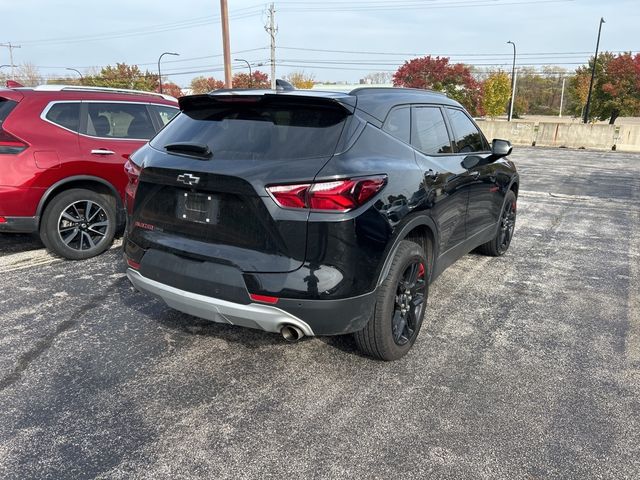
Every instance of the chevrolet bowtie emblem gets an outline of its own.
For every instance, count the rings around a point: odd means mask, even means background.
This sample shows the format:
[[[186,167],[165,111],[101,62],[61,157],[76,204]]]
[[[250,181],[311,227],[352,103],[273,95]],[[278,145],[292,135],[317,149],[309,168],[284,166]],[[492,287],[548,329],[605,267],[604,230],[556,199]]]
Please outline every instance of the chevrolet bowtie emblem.
[[[195,185],[199,183],[200,177],[195,176],[188,173],[186,173],[178,175],[177,180],[178,181],[183,183],[187,185]]]

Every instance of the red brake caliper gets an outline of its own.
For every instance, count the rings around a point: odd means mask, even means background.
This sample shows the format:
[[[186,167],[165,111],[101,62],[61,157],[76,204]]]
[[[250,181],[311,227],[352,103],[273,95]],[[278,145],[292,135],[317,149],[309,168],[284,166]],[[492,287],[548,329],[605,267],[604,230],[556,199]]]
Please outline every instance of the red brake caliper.
[[[423,264],[420,264],[419,267],[419,271],[418,278],[423,278],[425,273],[425,269]]]

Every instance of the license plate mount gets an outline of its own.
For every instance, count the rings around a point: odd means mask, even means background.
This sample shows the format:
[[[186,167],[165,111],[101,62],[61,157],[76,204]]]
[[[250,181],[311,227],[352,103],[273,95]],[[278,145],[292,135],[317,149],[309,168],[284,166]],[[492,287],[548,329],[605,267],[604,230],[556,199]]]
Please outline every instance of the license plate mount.
[[[177,199],[176,214],[177,218],[186,221],[204,224],[218,224],[220,199],[217,195],[205,193],[187,192],[180,192]]]

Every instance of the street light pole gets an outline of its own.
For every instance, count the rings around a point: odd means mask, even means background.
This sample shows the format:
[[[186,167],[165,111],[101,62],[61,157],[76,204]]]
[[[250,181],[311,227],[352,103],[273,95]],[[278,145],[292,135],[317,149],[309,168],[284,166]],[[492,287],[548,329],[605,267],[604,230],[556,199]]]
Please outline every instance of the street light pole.
[[[603,17],[601,17],[599,25],[597,41],[594,60],[589,88],[587,101],[585,109],[583,123],[588,123],[589,119],[590,107],[592,92],[597,63],[599,46],[602,24],[606,23]]]
[[[163,93],[162,86],[161,64],[161,60],[164,55],[180,56],[179,55],[178,53],[170,52],[165,52],[160,55],[160,56],[158,60],[158,69],[159,89],[159,93]]]
[[[249,88],[252,88],[252,72],[250,63],[246,60],[237,58],[233,60],[236,61],[244,62],[247,64],[249,72]]]
[[[80,76],[80,80],[81,84],[84,83],[84,78],[80,71],[76,69],[72,68],[66,68],[66,70],[68,70],[76,72]]]
[[[516,45],[513,41],[508,41],[507,44],[512,44],[513,48],[513,62],[512,66],[511,87],[511,95],[509,104],[508,121],[510,122],[512,118],[514,105],[515,95],[515,74],[516,52]]]

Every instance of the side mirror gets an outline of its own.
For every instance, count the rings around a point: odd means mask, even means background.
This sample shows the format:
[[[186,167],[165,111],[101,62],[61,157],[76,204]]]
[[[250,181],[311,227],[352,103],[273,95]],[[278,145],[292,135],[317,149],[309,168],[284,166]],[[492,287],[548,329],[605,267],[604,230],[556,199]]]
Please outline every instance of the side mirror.
[[[504,157],[510,155],[513,149],[512,145],[509,141],[500,139],[494,139],[492,142],[492,156],[496,159]]]

